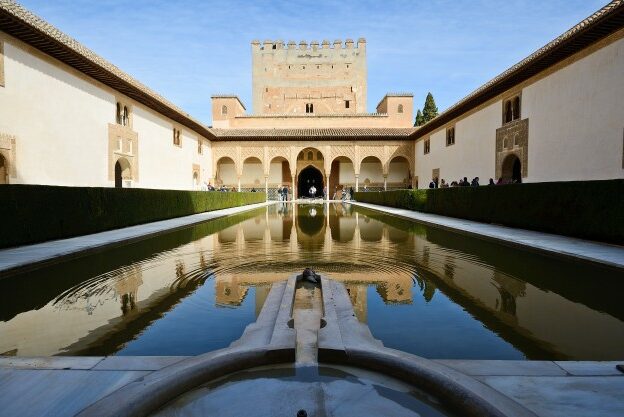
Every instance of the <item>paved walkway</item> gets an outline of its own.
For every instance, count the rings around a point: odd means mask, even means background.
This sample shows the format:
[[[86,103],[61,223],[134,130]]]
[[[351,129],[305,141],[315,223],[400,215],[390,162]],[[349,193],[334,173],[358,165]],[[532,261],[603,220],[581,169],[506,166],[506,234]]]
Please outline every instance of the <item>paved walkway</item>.
[[[44,266],[93,253],[111,247],[130,243],[187,227],[210,220],[243,212],[276,203],[274,201],[267,202],[213,211],[118,229],[66,239],[56,240],[35,244],[0,250],[0,279],[12,274],[40,268]]]
[[[412,220],[432,226],[448,230],[491,240],[510,246],[520,247],[529,250],[567,258],[578,259],[611,267],[624,269],[624,246],[620,246],[558,235],[477,222],[463,219],[447,217],[438,215],[359,202],[351,202],[352,204]]]
[[[42,357],[38,358],[0,357],[0,410],[2,415],[38,416],[43,415],[71,416],[117,389],[152,372],[180,361],[187,357],[138,357],[113,356],[109,357]],[[518,361],[484,360],[437,360],[443,364],[474,377],[517,401],[540,416],[559,417],[624,416],[624,375],[615,368],[616,362]]]

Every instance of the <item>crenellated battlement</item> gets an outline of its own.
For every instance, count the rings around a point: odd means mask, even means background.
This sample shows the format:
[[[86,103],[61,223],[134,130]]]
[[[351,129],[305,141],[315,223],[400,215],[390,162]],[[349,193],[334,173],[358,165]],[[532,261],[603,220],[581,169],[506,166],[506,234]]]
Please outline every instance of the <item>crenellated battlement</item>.
[[[365,48],[366,44],[365,38],[359,38],[356,43],[351,39],[342,40],[338,39],[331,42],[326,39],[320,42],[316,40],[313,40],[308,43],[305,39],[298,43],[293,40],[289,40],[287,43],[282,40],[265,40],[261,42],[258,40],[253,40],[251,43],[253,51],[262,51],[266,52],[287,50],[308,51],[316,51],[320,49],[331,49],[335,50],[338,49],[342,50],[344,49]]]

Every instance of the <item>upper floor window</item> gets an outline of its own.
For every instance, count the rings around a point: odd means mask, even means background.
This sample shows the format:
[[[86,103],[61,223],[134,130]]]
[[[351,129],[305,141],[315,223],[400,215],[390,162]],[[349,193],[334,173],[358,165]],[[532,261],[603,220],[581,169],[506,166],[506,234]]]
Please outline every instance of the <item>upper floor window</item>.
[[[228,109],[226,105],[223,105],[221,111],[222,115],[227,115],[228,113]]]
[[[402,113],[404,112],[404,108],[402,104],[399,104],[397,110],[398,113]]]
[[[125,126],[129,126],[130,124],[130,111],[128,106],[120,102],[116,102],[116,123]]]
[[[173,128],[173,144],[177,146],[181,146],[181,142],[180,133],[181,133],[179,129]]]
[[[455,127],[451,127],[447,129],[446,134],[446,144],[447,146],[454,145],[455,143]]]
[[[306,103],[306,113],[312,113],[314,112],[313,103]]]
[[[503,124],[508,123],[515,120],[519,120],[521,117],[521,102],[519,95],[508,99],[503,102]]]
[[[429,154],[430,152],[430,139],[426,139],[424,142],[424,154]]]
[[[198,138],[197,146],[198,146],[197,150],[198,154],[203,154],[202,138]]]
[[[348,108],[346,109],[350,108],[350,102],[351,101],[347,100],[345,102],[345,108]]]

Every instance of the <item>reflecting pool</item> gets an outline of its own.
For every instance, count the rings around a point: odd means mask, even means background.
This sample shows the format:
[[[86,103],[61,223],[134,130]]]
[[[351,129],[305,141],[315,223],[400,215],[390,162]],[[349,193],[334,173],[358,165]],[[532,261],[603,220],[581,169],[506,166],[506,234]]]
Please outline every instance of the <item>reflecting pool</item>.
[[[350,205],[332,204],[280,204],[213,221],[32,272],[0,280],[0,354],[25,356],[54,355],[193,355],[227,346],[241,335],[245,326],[256,319],[273,282],[285,279],[307,266],[345,284],[359,320],[368,324],[374,336],[387,346],[431,358],[502,359],[563,359],[596,360],[621,359],[624,348],[624,304],[620,301],[624,288],[624,272],[557,259],[426,226]]]

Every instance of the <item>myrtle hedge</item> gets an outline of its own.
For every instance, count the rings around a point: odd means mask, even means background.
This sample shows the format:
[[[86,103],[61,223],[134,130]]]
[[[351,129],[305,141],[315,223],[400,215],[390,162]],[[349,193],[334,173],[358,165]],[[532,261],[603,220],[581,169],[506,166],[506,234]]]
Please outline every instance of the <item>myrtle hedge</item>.
[[[401,190],[382,192],[357,192],[354,197],[358,201],[425,212],[489,223],[615,243],[624,245],[624,180],[603,180],[599,181],[548,182],[472,187],[458,187],[439,189]]]
[[[81,235],[209,211],[263,202],[267,199],[264,193],[211,192],[141,189],[125,189],[90,187],[71,187],[28,185],[2,185],[0,189],[0,216],[3,220],[0,230],[0,247],[7,247]]]

